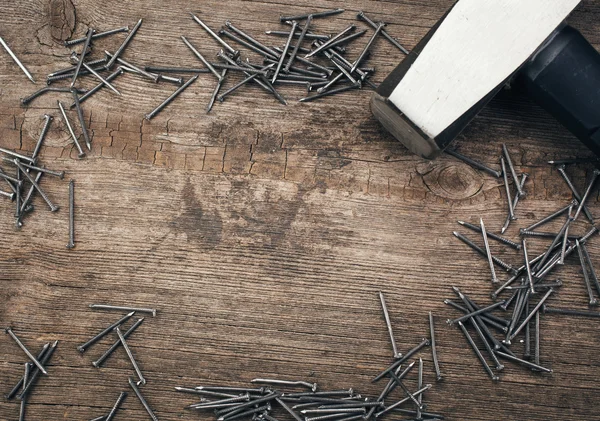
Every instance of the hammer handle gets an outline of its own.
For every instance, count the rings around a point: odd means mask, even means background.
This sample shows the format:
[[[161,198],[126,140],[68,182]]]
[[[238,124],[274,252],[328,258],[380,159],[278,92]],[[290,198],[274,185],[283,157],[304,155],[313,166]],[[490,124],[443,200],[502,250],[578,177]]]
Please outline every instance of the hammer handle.
[[[578,31],[566,25],[557,30],[521,70],[518,80],[532,98],[555,117],[597,155],[600,156],[600,55]]]

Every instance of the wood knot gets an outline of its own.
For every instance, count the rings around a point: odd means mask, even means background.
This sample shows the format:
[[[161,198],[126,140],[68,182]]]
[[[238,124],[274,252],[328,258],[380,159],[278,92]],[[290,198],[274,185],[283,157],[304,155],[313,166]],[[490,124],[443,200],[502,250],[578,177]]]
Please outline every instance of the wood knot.
[[[71,0],[50,0],[49,7],[49,23],[52,39],[59,41],[64,41],[69,39],[73,34],[76,22],[75,13],[75,8]]]
[[[469,166],[461,163],[453,163],[431,162],[426,164],[427,168],[419,168],[418,171],[423,177],[423,181],[429,190],[436,195],[447,199],[456,200],[461,200],[471,198],[480,192],[484,184],[484,180],[480,174]]]

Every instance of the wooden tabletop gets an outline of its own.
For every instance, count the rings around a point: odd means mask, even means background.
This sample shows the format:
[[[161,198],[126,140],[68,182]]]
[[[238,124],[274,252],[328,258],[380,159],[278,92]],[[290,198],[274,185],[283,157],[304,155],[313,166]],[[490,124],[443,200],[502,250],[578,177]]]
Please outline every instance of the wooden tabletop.
[[[90,26],[100,31],[145,21],[122,57],[135,63],[174,66],[200,66],[179,38],[184,35],[210,58],[220,48],[188,15],[193,11],[215,29],[229,20],[266,43],[283,44],[262,31],[287,28],[279,23],[279,15],[344,7],[346,13],[314,22],[317,32],[336,33],[356,21],[358,11],[388,23],[387,30],[410,50],[452,4],[452,0],[354,1],[155,1],[26,0],[0,3],[1,35],[39,81],[32,85],[4,51],[0,51],[0,146],[31,154],[46,112],[56,117],[40,154],[43,165],[68,172],[64,180],[43,177],[41,185],[62,209],[52,214],[39,196],[34,199],[35,210],[16,231],[13,203],[0,199],[0,326],[10,326],[34,352],[47,342],[60,340],[52,362],[29,400],[27,419],[84,420],[106,414],[134,372],[122,348],[99,370],[90,364],[116,339],[111,335],[82,355],[75,347],[119,318],[122,313],[90,310],[90,303],[123,304],[158,308],[158,316],[147,318],[128,341],[149,383],[141,389],[160,420],[213,419],[212,413],[196,414],[183,409],[196,399],[173,391],[175,386],[246,385],[256,376],[316,381],[322,389],[353,388],[364,396],[376,396],[384,385],[370,380],[393,360],[377,292],[385,292],[400,352],[405,352],[428,336],[428,311],[434,314],[443,382],[436,383],[429,347],[415,356],[425,360],[425,382],[434,384],[424,397],[428,411],[442,413],[449,420],[598,420],[599,321],[546,314],[541,319],[541,362],[555,371],[547,376],[508,362],[498,383],[490,381],[459,330],[444,323],[459,314],[442,303],[454,295],[450,286],[456,285],[482,305],[492,304],[488,263],[452,236],[454,229],[481,240],[455,223],[459,219],[475,223],[483,216],[489,231],[498,232],[507,214],[502,182],[446,155],[430,163],[412,155],[382,129],[369,112],[370,90],[353,91],[307,104],[296,101],[307,94],[303,87],[281,87],[287,107],[254,86],[245,86],[206,115],[205,108],[217,79],[206,73],[151,122],[143,118],[176,88],[168,83],[154,84],[128,73],[114,81],[122,97],[105,89],[83,104],[94,146],[86,158],[79,161],[55,101],[72,102],[69,94],[46,94],[23,108],[19,99],[43,86],[46,73],[68,66],[69,50],[61,40],[83,36]],[[584,146],[538,106],[508,90],[493,101],[456,141],[460,151],[497,169],[502,143],[507,145],[518,171],[531,174],[515,220],[505,235],[519,241],[518,230],[568,203],[572,194],[548,160],[592,155]],[[556,307],[587,308],[587,298],[576,253],[551,278],[561,278],[565,284],[549,302]],[[6,334],[0,342],[0,387],[5,394],[20,377],[26,357]],[[600,48],[600,1],[584,0],[568,21]],[[376,67],[375,82],[379,83],[405,56],[384,39],[378,39],[368,64]],[[76,247],[68,251],[68,180],[73,178],[76,190]],[[149,420],[134,394],[130,394],[116,420]],[[583,191],[592,168],[584,165],[566,169],[577,187]],[[517,266],[523,259],[518,252],[492,242],[492,252]],[[117,48],[125,35],[97,40],[94,56]],[[18,419],[18,403],[1,400],[0,420]],[[588,241],[592,260],[600,262],[600,239]],[[549,241],[531,240],[531,254],[542,253]],[[349,47],[348,56],[355,57],[366,41],[365,37]],[[599,216],[598,196],[595,192],[588,205]],[[583,219],[572,231],[581,234],[589,228]],[[415,371],[405,384],[416,391]],[[86,76],[81,85],[90,88],[96,83]],[[516,342],[512,351],[522,356],[522,344]],[[560,220],[543,230],[558,230]],[[238,74],[228,80],[227,87],[239,80]],[[401,398],[398,391],[388,402]]]

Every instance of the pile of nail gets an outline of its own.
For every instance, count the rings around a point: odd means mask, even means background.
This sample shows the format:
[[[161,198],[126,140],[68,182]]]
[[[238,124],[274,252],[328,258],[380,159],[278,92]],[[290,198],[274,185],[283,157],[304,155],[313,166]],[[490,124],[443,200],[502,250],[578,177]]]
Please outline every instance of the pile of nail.
[[[24,363],[24,374],[10,391],[6,395],[7,400],[13,400],[15,397],[20,400],[20,410],[19,421],[23,421],[25,418],[26,407],[28,398],[31,394],[36,385],[41,374],[48,375],[47,368],[59,342],[50,343],[46,343],[39,352],[37,357],[32,354],[10,327],[4,330],[16,343],[31,361]]]
[[[40,186],[41,177],[45,174],[64,179],[64,171],[57,171],[51,170],[38,163],[40,150],[53,118],[49,115],[45,115],[42,131],[31,156],[27,156],[5,148],[0,148],[0,153],[7,155],[2,158],[2,161],[8,164],[14,169],[10,171],[8,169],[0,167],[0,178],[2,178],[8,187],[8,191],[0,190],[0,196],[7,198],[15,203],[15,227],[22,228],[25,215],[30,215],[34,209],[32,202],[36,190],[48,206],[51,212],[55,212],[59,210],[59,206],[55,205]],[[74,246],[72,231],[71,229],[67,247],[71,248]],[[72,198],[72,193],[74,181],[70,180],[70,195]],[[14,177],[8,174],[15,170]],[[72,211],[72,202],[70,202],[70,208]],[[72,213],[70,213],[71,217],[70,221],[72,221]]]
[[[538,372],[549,373],[553,370],[540,364],[540,314],[552,313],[596,317],[600,317],[600,313],[573,309],[554,309],[547,306],[547,302],[563,284],[564,280],[546,280],[553,271],[567,263],[567,258],[576,250],[584,281],[574,280],[568,284],[584,285],[587,292],[587,305],[596,306],[599,302],[594,293],[594,288],[600,297],[600,285],[589,253],[586,247],[588,240],[598,232],[591,214],[585,204],[595,186],[600,170],[594,169],[582,197],[566,172],[566,165],[579,163],[583,160],[576,159],[571,161],[550,161],[572,192],[573,198],[567,205],[527,227],[520,229],[521,240],[518,242],[488,231],[481,217],[478,225],[458,220],[460,225],[478,233],[482,237],[483,247],[462,234],[454,232],[455,236],[487,260],[491,275],[491,284],[495,289],[490,295],[495,304],[480,306],[454,286],[453,288],[462,303],[446,300],[446,304],[464,313],[461,317],[447,321],[451,325],[458,325],[487,373],[494,380],[499,380],[498,374],[504,367],[497,358],[509,360]],[[502,170],[494,175],[495,170],[467,158],[466,162],[495,176],[503,178],[507,200],[508,216],[500,232],[504,234],[511,221],[515,220],[516,206],[520,198],[525,197],[526,172],[518,176],[508,150],[504,144],[500,161]],[[492,254],[489,239],[497,241],[519,252],[524,263],[517,268]],[[546,239],[551,243],[544,246],[545,252],[531,259],[528,250],[528,238]],[[535,229],[564,215],[564,219],[558,232],[539,232]],[[524,350],[520,358],[509,348],[519,336],[523,335]],[[471,325],[484,348],[492,366],[488,362],[467,329]],[[509,273],[509,279],[501,284],[496,271],[496,266]],[[590,229],[575,225],[581,215],[585,215],[591,225]],[[501,317],[491,313],[500,309],[507,313],[511,308],[509,318]],[[588,230],[584,234],[576,235],[572,232],[575,228]],[[535,337],[532,351],[531,336],[532,324],[534,324]],[[516,191],[510,191],[509,173]],[[505,300],[497,301],[504,293],[511,293]],[[499,341],[493,331],[502,336]],[[593,164],[598,164],[598,160],[592,159]],[[466,158],[458,154],[459,159]]]
[[[370,50],[378,37],[383,36],[406,55],[409,52],[384,30],[385,24],[374,22],[361,11],[356,17],[371,27],[374,31],[354,61],[349,61],[344,55],[350,43],[367,33],[367,29],[356,31],[356,25],[352,24],[334,35],[318,34],[311,30],[314,20],[343,13],[344,9],[329,10],[329,11],[310,13],[294,16],[280,16],[280,23],[287,26],[284,30],[267,31],[266,34],[278,37],[285,37],[286,41],[281,47],[269,46],[259,41],[252,35],[228,21],[218,34],[196,15],[191,14],[193,20],[201,26],[219,45],[223,49],[216,55],[223,61],[218,63],[208,61],[185,36],[180,37],[184,43],[205,67],[198,69],[171,67],[147,66],[146,71],[177,74],[209,72],[218,80],[207,107],[209,112],[217,98],[221,102],[229,95],[243,86],[252,82],[284,104],[288,103],[276,89],[277,85],[294,85],[305,87],[308,92],[316,91],[315,95],[302,98],[298,101],[306,102],[354,89],[361,89],[365,84],[375,89],[376,85],[368,79],[376,69],[361,67],[370,55]],[[260,56],[263,61],[258,63],[241,59],[239,50],[230,45],[224,38],[228,39]],[[229,72],[238,72],[244,75],[243,79],[222,93],[220,91]],[[157,108],[146,117],[151,118],[179,93],[176,92]],[[194,81],[197,75],[187,81],[186,86]],[[325,62],[318,63],[318,58],[325,58]]]
[[[124,324],[137,313],[147,313],[152,314],[154,318],[157,312],[156,309],[148,308],[142,308],[96,304],[92,304],[88,307],[97,310],[122,311],[127,311],[128,313],[101,331],[83,344],[79,345],[77,348],[80,353],[84,353],[93,345],[100,341],[109,334],[114,333],[116,337],[116,341],[96,360],[92,362],[93,367],[100,368],[109,357],[120,347],[124,349],[135,371],[138,380],[136,381],[130,377],[128,380],[130,386],[152,419],[157,419],[152,410],[141,393],[140,386],[146,385],[146,380],[142,373],[130,347],[126,340],[144,321],[143,317],[138,319],[124,332],[121,330]],[[122,391],[108,414],[96,418],[91,421],[111,421],[116,414],[122,403],[127,396],[127,392]]]
[[[257,385],[269,385],[251,388],[233,386],[221,386],[175,387],[177,391],[201,396],[200,401],[187,406],[192,410],[213,410],[218,421],[231,421],[244,418],[256,421],[277,421],[276,408],[280,408],[297,421],[365,421],[393,414],[410,416],[419,420],[442,420],[444,415],[426,412],[426,405],[422,402],[423,394],[431,388],[432,384],[423,384],[424,367],[422,358],[418,358],[418,369],[416,391],[411,392],[404,383],[417,361],[413,361],[402,367],[412,357],[425,347],[431,345],[437,382],[442,380],[435,347],[435,338],[432,313],[429,313],[430,339],[426,339],[403,355],[397,349],[387,308],[383,294],[380,291],[379,295],[393,350],[393,363],[373,379],[373,383],[389,376],[388,382],[376,399],[364,398],[352,389],[319,391],[316,383],[299,380],[287,380],[258,378],[250,381]],[[398,386],[402,390],[403,398],[388,405],[385,401]],[[281,388],[305,388],[309,391],[300,392],[283,390],[276,390],[270,386]],[[411,404],[414,408],[404,408],[404,404]]]

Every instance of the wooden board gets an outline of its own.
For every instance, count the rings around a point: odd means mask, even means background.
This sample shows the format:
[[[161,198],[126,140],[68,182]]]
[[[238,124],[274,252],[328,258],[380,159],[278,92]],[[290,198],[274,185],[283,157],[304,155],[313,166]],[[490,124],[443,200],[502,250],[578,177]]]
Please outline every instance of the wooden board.
[[[55,124],[41,153],[45,166],[68,171],[65,181],[47,178],[41,184],[63,209],[54,214],[36,197],[36,211],[19,232],[15,230],[12,204],[0,200],[0,326],[11,325],[32,350],[51,340],[61,340],[53,362],[30,400],[28,419],[90,420],[107,412],[134,372],[121,349],[99,370],[90,365],[115,338],[108,338],[81,356],[75,347],[115,320],[119,314],[89,310],[86,305],[95,302],[155,306],[159,316],[147,319],[129,342],[149,382],[142,390],[161,420],[212,418],[212,414],[194,414],[182,409],[196,399],[176,393],[172,387],[208,384],[243,385],[256,376],[316,380],[323,389],[353,388],[366,396],[375,396],[382,386],[369,380],[391,362],[391,351],[377,296],[379,289],[386,293],[399,348],[404,353],[427,335],[427,311],[435,313],[440,359],[445,379],[425,395],[428,410],[445,414],[449,420],[547,419],[599,419],[594,403],[599,393],[595,375],[600,367],[597,323],[547,315],[542,320],[542,362],[555,370],[552,375],[537,375],[508,362],[500,383],[494,384],[486,376],[458,330],[445,325],[445,319],[458,316],[441,302],[452,297],[451,284],[487,305],[491,289],[487,264],[453,237],[457,218],[473,222],[483,215],[488,229],[497,233],[506,215],[502,184],[448,156],[429,163],[410,154],[381,129],[368,110],[369,90],[353,92],[306,105],[295,101],[305,94],[298,88],[281,89],[291,104],[285,107],[257,89],[246,87],[206,115],[204,109],[216,80],[207,74],[150,123],[142,118],[174,89],[168,84],[153,85],[128,74],[115,82],[123,97],[101,92],[83,106],[93,135],[93,150],[85,160],[78,160],[62,123]],[[278,15],[339,7],[337,2],[243,2],[238,0],[170,2],[27,0],[17,8],[1,3],[2,35],[37,78],[66,65],[69,51],[56,40],[84,34],[89,25],[105,30],[144,19],[144,25],[123,56],[138,64],[199,65],[178,38],[184,34],[207,55],[219,48],[187,15],[195,11],[215,29],[228,19],[268,43],[261,31],[278,28]],[[518,170],[531,175],[518,215],[507,235],[516,239],[519,229],[568,202],[571,194],[556,172],[545,163],[548,159],[591,155],[582,145],[539,108],[515,94],[504,92],[484,110],[458,141],[460,151],[496,167],[502,141],[508,145]],[[41,98],[25,109],[17,101],[35,88],[4,54],[0,66],[0,146],[31,152],[40,130],[42,113],[57,115],[56,94]],[[350,24],[359,10],[389,23],[387,29],[411,49],[452,4],[448,0],[384,2],[358,0],[342,4],[349,12],[317,23],[319,31],[336,32]],[[585,308],[586,295],[574,255],[557,274],[566,284],[551,304]],[[7,391],[21,374],[24,357],[6,335],[0,342],[0,387]],[[600,2],[585,0],[569,21],[600,48]],[[379,82],[403,57],[385,40],[377,40],[373,56]],[[77,248],[66,250],[68,178],[76,179]],[[139,402],[131,394],[116,420],[148,420]],[[569,168],[574,183],[583,191],[590,167]],[[0,401],[0,419],[17,419],[18,404]],[[521,259],[517,253],[492,243],[493,252],[516,265]],[[425,350],[426,383],[435,383],[429,350]],[[594,237],[589,246],[593,261],[600,262],[600,240]],[[100,45],[113,50],[124,37],[115,36]],[[542,252],[546,241],[531,241],[532,253]],[[598,196],[594,193],[589,208],[598,216]],[[406,384],[415,389],[415,375]],[[584,222],[573,231],[584,231]]]

